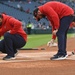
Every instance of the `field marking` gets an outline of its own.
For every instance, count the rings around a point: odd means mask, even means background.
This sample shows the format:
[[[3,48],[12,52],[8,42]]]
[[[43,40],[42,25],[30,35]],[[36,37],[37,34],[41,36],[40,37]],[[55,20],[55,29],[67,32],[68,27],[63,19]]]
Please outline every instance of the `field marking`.
[[[25,62],[29,61],[27,62],[34,61],[40,61],[44,60],[42,61],[49,60],[51,61],[50,58],[52,56],[57,52],[39,52],[37,53],[20,53],[17,55],[15,60],[8,60],[10,61],[6,60],[2,60],[2,58],[7,54],[0,54],[0,63],[9,63],[12,62],[10,63],[17,62]],[[68,60],[75,60],[75,55],[74,55],[72,56],[71,56],[65,59]],[[71,52],[68,52],[69,55]]]
[[[0,64],[7,63],[12,63],[23,62],[27,62],[36,61],[38,60],[8,60],[10,61],[4,60],[0,60]]]

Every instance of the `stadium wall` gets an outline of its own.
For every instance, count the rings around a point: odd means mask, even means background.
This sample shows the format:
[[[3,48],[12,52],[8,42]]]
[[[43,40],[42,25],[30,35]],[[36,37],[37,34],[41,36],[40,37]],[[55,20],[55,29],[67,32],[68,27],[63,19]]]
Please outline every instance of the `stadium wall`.
[[[31,32],[31,34],[51,34],[52,33],[52,29],[32,29]],[[69,33],[75,33],[75,29],[71,28],[73,29],[69,29],[68,32]],[[26,33],[28,32],[26,31],[25,29]]]

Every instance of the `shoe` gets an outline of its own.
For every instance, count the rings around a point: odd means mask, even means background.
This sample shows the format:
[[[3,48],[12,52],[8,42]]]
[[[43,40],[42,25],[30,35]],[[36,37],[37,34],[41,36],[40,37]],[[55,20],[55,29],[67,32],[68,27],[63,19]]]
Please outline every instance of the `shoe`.
[[[52,56],[57,56],[58,54],[58,53],[54,55]]]
[[[15,59],[15,57],[9,56],[8,55],[4,57],[3,60],[10,60]]]
[[[62,55],[58,53],[54,55],[52,56],[55,56]]]
[[[51,60],[62,60],[66,59],[68,55],[54,55],[54,56],[49,59]]]
[[[14,56],[17,56],[19,52],[18,50],[17,53],[16,51]]]

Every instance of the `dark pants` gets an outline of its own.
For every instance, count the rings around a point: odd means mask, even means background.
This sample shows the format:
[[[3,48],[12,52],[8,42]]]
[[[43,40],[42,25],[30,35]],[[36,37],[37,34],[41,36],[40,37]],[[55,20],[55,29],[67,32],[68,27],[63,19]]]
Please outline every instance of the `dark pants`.
[[[17,49],[23,47],[26,43],[26,42],[23,38],[22,36],[21,38],[21,36],[17,34],[13,34],[13,35],[9,33],[5,33],[4,35],[4,39],[1,41],[0,42],[0,51],[3,53],[5,53],[9,55],[10,56],[14,56],[14,55],[17,51]]]
[[[67,34],[69,27],[72,21],[72,18],[74,17],[70,16],[65,16],[67,17],[63,17],[60,21],[60,26],[57,33],[58,46],[58,54],[65,55],[67,54],[66,50],[66,46]]]

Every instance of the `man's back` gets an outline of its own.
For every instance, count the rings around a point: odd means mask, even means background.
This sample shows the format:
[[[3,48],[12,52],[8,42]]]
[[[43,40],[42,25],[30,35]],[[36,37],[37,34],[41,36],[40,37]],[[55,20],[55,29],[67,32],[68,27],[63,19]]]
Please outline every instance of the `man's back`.
[[[40,11],[41,9],[45,12],[49,12],[46,10],[51,10],[52,9],[58,14],[59,18],[63,18],[61,17],[66,16],[74,13],[73,9],[71,8],[67,5],[63,3],[56,1],[52,1],[45,3],[43,6],[39,6]]]

